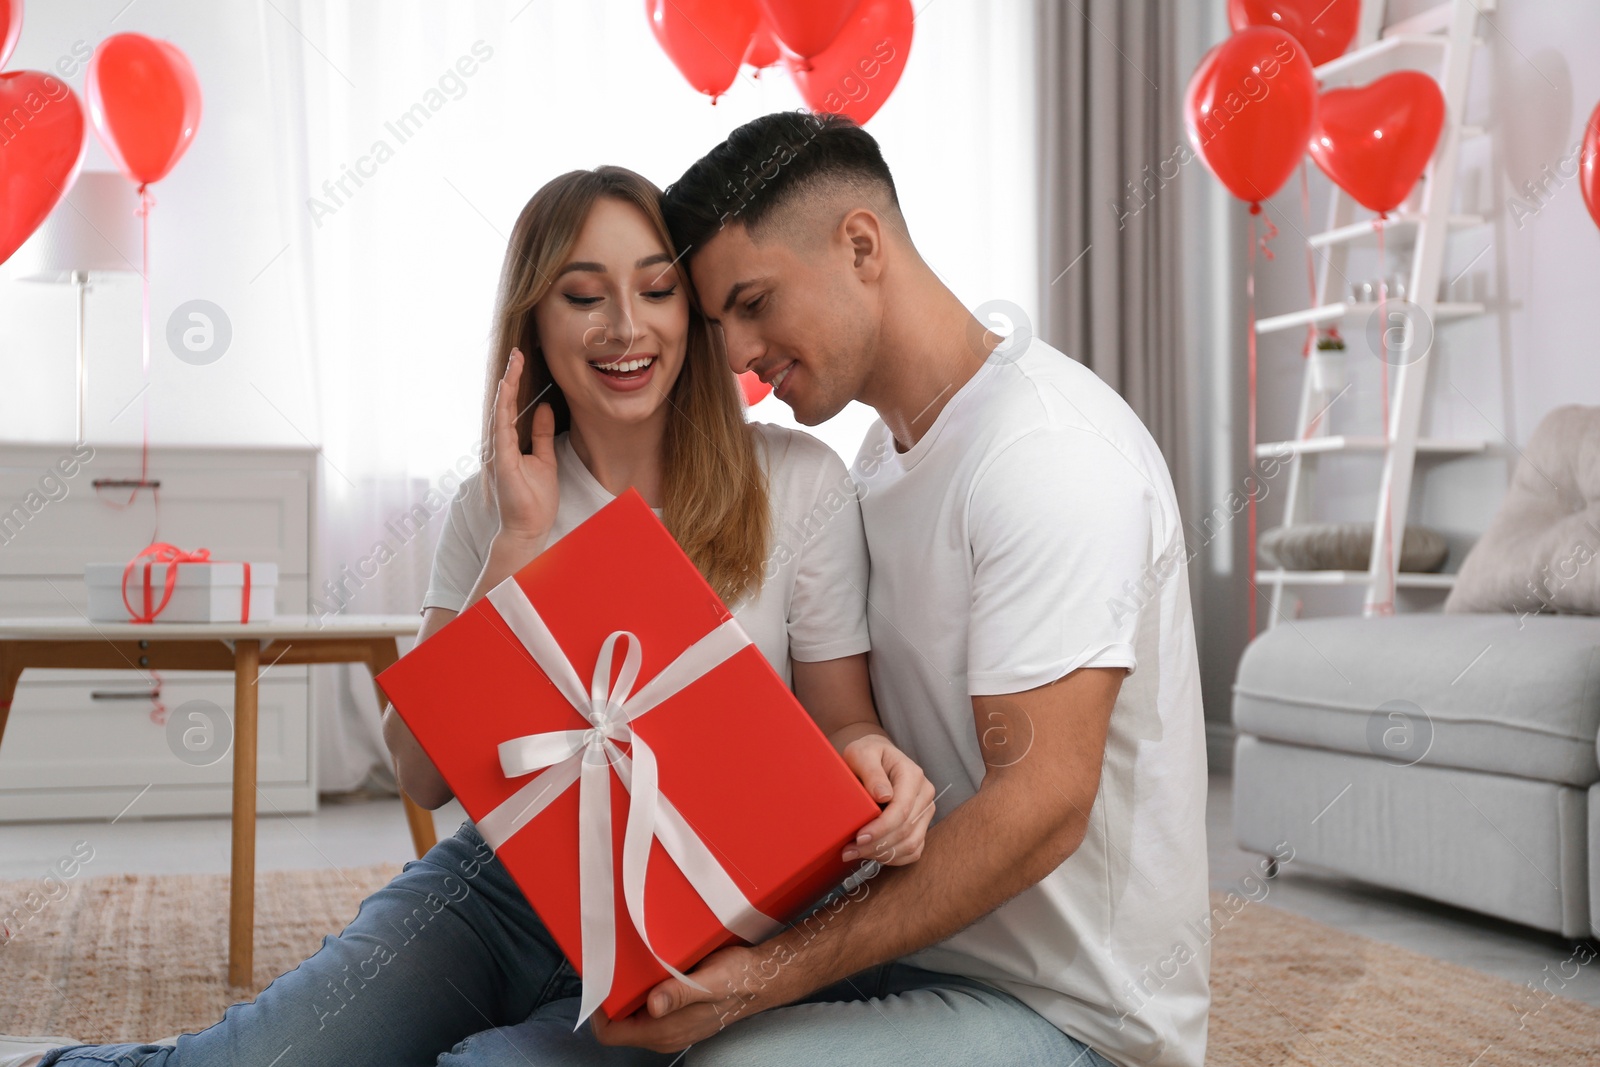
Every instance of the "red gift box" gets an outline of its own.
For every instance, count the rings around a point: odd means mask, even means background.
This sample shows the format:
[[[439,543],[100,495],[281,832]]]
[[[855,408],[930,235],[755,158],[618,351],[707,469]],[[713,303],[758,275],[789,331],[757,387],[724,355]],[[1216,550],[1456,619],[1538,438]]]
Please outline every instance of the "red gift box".
[[[757,941],[840,882],[853,867],[838,856],[880,809],[639,495],[629,489],[378,676],[380,685],[585,982],[579,1023],[598,1005],[612,1020],[635,1011],[658,982],[740,937]]]

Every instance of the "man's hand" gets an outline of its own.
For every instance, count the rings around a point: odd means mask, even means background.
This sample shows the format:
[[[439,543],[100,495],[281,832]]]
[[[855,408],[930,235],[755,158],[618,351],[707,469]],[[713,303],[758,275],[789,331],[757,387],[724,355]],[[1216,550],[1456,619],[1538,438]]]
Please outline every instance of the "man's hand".
[[[713,1035],[731,1023],[774,1005],[761,995],[771,984],[780,969],[773,960],[762,963],[762,954],[747,946],[728,946],[708,956],[688,975],[709,990],[704,993],[670,977],[656,986],[648,996],[645,1006],[630,1016],[609,1022],[600,1011],[591,1016],[591,1024],[599,1044],[644,1047],[662,1053],[676,1052]]]
[[[875,800],[886,805],[882,813],[861,829],[854,841],[842,854],[842,861],[851,862],[863,856],[889,866],[910,864],[922,856],[926,833],[934,814],[935,789],[920,767],[881,733],[868,733],[850,742],[841,753],[843,759]]]
[[[988,761],[979,789],[929,832],[925,858],[918,863],[880,870],[854,899],[859,906],[841,907],[804,931],[791,924],[757,947],[727,947],[710,956],[690,975],[710,992],[701,992],[670,979],[656,986],[640,1013],[610,1023],[594,1016],[594,1030],[601,1043],[677,1051],[758,1012],[791,1003],[845,977],[947,938],[1041,880],[1075,851],[1085,835],[1099,784],[1109,722],[1126,670],[1122,668],[1082,668],[1055,682],[1007,696],[973,698],[975,728]]]

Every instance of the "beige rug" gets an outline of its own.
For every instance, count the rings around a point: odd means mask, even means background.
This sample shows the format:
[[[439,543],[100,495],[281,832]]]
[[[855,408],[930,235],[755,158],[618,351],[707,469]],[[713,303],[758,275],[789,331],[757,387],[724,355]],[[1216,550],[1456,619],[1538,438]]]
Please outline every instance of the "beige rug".
[[[1600,1010],[1332,929],[1261,904],[1250,904],[1220,928],[1213,946],[1213,1007],[1209,1062],[1212,1067],[1433,1067],[1600,1064]],[[149,1040],[210,1025],[234,999],[225,986],[227,880],[222,876],[124,876],[77,879],[66,896],[45,906],[0,941],[0,1033],[70,1033],[90,1041]],[[264,873],[257,878],[256,989],[315,951],[325,934],[336,933],[355,915],[360,901],[400,870],[394,864],[334,871]],[[0,882],[0,915],[9,915],[39,889],[39,882]]]

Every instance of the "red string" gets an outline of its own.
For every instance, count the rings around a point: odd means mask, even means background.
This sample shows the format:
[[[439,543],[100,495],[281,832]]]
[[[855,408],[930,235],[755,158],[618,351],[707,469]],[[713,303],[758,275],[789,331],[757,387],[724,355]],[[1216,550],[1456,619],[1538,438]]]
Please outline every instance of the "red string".
[[[150,409],[150,315],[149,214],[156,202],[146,183],[137,187],[140,203],[135,213],[141,220],[141,279],[142,335],[141,368],[143,381],[142,398],[142,429],[140,478],[131,490],[128,499],[121,503],[106,499],[97,489],[97,495],[103,505],[122,510],[135,503],[141,489],[150,488],[155,513],[150,544],[159,542],[160,509],[158,488],[149,481]]]
[[[152,682],[152,688],[150,692],[151,708],[149,715],[150,721],[157,725],[165,725],[167,718],[168,711],[161,698],[162,690],[162,680],[158,671],[150,670],[149,675]]]
[[[1268,261],[1274,261],[1276,257],[1270,246],[1270,242],[1279,236],[1279,231],[1267,215],[1261,214],[1261,220],[1266,229],[1259,241],[1259,248],[1262,256]]]
[[[1373,223],[1376,232],[1380,273],[1378,318],[1380,335],[1382,437],[1387,451],[1393,444],[1390,417],[1389,361],[1387,357],[1387,280],[1388,264],[1385,249],[1386,214],[1381,214]],[[1374,602],[1373,609],[1379,615],[1393,615],[1395,610],[1396,581],[1392,527],[1392,489],[1386,486],[1384,507],[1385,523],[1383,536],[1384,556],[1384,576],[1383,599]]]
[[[140,482],[148,481],[150,348],[150,281],[149,258],[149,214],[156,201],[145,183],[138,188],[140,199],[138,213],[141,219],[142,241],[142,353],[141,362],[144,385],[142,402],[143,417]]]
[[[1257,361],[1256,296],[1255,273],[1258,242],[1256,220],[1261,213],[1260,204],[1251,205],[1248,231],[1247,312],[1248,342],[1248,429],[1247,464],[1253,468],[1256,452],[1257,424]],[[1248,639],[1253,640],[1257,632],[1257,494],[1250,492],[1248,500],[1247,526],[1248,624]],[[1271,251],[1266,246],[1267,237],[1260,240],[1260,251],[1270,259]]]
[[[1255,276],[1257,251],[1268,261],[1276,260],[1269,243],[1279,235],[1278,229],[1257,203],[1251,204],[1249,224],[1249,248],[1247,284],[1248,308],[1248,434],[1247,465],[1254,470],[1257,447],[1257,383],[1258,341],[1256,325],[1256,293]],[[1257,632],[1257,533],[1258,529],[1257,494],[1250,492],[1247,506],[1247,567],[1249,591],[1248,618],[1249,637],[1253,639]],[[1258,215],[1265,226],[1265,231],[1258,239],[1256,223]]]
[[[1308,287],[1308,307],[1318,307],[1318,298],[1315,267],[1311,243],[1308,236],[1305,246]],[[1300,171],[1301,201],[1305,233],[1310,234],[1310,196],[1307,166],[1303,160]],[[1315,350],[1318,336],[1318,327],[1315,320],[1307,323],[1307,334],[1303,358],[1309,360]],[[1311,417],[1303,431],[1303,439],[1309,439],[1314,435],[1327,410],[1318,411]],[[1336,324],[1327,331],[1331,339],[1339,336]]]
[[[133,623],[151,623],[166,608],[174,593],[178,578],[179,565],[185,563],[217,563],[211,557],[208,549],[200,548],[190,552],[167,543],[157,542],[146,547],[125,566],[122,579],[122,601]],[[252,588],[252,570],[250,562],[242,562],[241,623],[248,623]],[[128,597],[128,583],[134,572],[142,564],[143,569],[141,608],[135,608]],[[163,592],[158,603],[155,597],[152,574],[153,566],[158,563],[165,565]]]
[[[1315,307],[1318,303],[1314,260],[1311,243],[1308,236],[1305,244],[1306,262],[1308,282],[1308,307]],[[1300,170],[1301,200],[1304,229],[1305,233],[1310,234],[1310,200],[1309,183],[1306,164],[1303,160]],[[1303,356],[1308,359],[1314,350],[1318,332],[1317,324],[1313,321],[1307,323],[1307,334]]]

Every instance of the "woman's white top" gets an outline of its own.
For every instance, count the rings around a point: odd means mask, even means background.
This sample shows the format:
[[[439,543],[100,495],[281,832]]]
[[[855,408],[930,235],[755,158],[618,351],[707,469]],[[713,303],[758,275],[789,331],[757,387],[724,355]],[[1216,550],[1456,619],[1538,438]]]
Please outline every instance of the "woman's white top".
[[[729,608],[786,684],[792,684],[790,661],[822,661],[866,652],[869,648],[866,608],[868,558],[855,486],[843,462],[829,447],[806,433],[759,422],[750,424],[767,474],[771,530],[762,586]],[[459,613],[481,573],[500,522],[497,511],[483,490],[481,470],[465,480],[450,505],[435,553],[424,609],[435,606]],[[586,468],[564,433],[556,436],[559,502],[552,543],[614,499]]]

